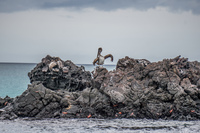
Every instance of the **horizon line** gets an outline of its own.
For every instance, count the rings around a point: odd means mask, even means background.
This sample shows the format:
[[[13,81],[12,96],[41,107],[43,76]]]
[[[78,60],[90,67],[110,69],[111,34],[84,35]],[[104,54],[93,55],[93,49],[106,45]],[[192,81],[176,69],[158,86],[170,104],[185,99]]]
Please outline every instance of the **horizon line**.
[[[0,62],[0,64],[39,64],[41,62],[37,63],[31,62],[32,63],[28,62]],[[76,65],[94,65],[91,63],[92,64],[86,63],[82,63],[84,64],[78,63],[77,64],[73,63]],[[117,64],[103,64],[106,65],[113,65],[113,66]]]

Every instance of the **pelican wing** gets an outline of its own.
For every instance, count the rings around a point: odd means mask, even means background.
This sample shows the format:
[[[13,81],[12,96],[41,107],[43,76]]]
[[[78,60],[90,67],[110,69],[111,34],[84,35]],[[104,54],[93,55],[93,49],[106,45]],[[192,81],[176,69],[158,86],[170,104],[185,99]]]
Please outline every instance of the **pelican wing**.
[[[97,64],[98,58],[96,58],[97,59],[94,59],[93,64],[94,66],[96,62]]]
[[[113,60],[113,55],[109,54],[103,57],[106,59],[110,57],[112,62]]]

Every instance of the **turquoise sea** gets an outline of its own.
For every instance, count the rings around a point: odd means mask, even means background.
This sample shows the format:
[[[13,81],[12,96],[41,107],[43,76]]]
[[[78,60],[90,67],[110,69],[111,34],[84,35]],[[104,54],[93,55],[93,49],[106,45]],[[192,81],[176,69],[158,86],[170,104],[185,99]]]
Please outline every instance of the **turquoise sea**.
[[[30,72],[36,65],[36,63],[0,63],[0,97],[4,98],[6,96],[12,97],[13,98],[22,94],[27,88],[28,84],[30,84],[30,81],[28,76],[28,72]],[[94,70],[95,66],[94,66],[91,64],[77,64],[77,66],[84,66],[86,71],[90,71],[90,72]],[[111,70],[115,69],[115,65],[105,65],[103,66],[109,70]]]

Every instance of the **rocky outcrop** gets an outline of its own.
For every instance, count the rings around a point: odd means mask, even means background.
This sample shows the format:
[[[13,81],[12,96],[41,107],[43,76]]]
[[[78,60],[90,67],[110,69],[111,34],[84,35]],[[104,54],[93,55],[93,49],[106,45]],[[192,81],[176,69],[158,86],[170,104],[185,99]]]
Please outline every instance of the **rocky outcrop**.
[[[5,98],[1,98],[0,96],[0,109],[6,106],[12,102],[13,100],[14,99],[7,96]]]
[[[119,60],[116,67],[116,70],[110,71],[102,67],[96,67],[91,76],[90,72],[85,71],[83,67],[79,67],[75,65],[70,61],[65,61],[65,62],[58,58],[47,56],[29,73],[29,76],[32,84],[28,86],[28,89],[21,95],[15,98],[13,102],[4,108],[0,115],[1,119],[13,119],[17,117],[51,118],[88,118],[92,117],[99,118],[135,118],[162,119],[185,120],[193,120],[200,119],[200,63],[196,61],[191,63],[187,58],[182,58],[179,56],[173,59],[165,59],[162,61],[152,63],[144,59],[135,59],[127,57]]]
[[[82,90],[87,87],[90,87],[91,85],[91,76],[90,72],[84,70],[86,69],[83,66],[79,67],[69,60],[65,61],[63,61],[58,57],[52,57],[48,55],[46,57],[42,59],[42,62],[41,62],[29,73],[28,74],[31,83],[35,82],[39,82],[43,84],[46,87],[53,90],[64,89],[64,90],[73,91]]]
[[[104,90],[105,93],[110,96],[111,103],[112,103],[116,106],[120,104],[123,108],[117,108],[118,112],[122,112],[125,117],[129,117],[128,114],[134,114],[136,118],[165,119],[184,119],[182,120],[199,119],[200,117],[200,111],[199,113],[200,105],[200,88],[198,84],[200,77],[200,63],[195,61],[196,62],[189,62],[187,58],[181,58],[179,56],[173,59],[164,59],[163,61],[151,63],[146,60],[140,60],[134,59],[127,57],[119,60],[116,67],[116,71],[107,72],[103,78],[101,74],[101,79],[105,79],[102,81],[100,80],[101,85],[100,90]],[[98,82],[99,80],[97,76]]]

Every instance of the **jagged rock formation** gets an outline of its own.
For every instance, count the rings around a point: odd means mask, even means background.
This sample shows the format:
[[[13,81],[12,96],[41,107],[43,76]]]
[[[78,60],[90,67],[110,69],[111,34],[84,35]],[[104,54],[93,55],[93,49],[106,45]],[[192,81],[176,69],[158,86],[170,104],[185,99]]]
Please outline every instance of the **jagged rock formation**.
[[[1,98],[0,96],[0,108],[2,108],[6,106],[7,106],[7,104],[11,103],[13,100],[14,99],[7,96],[5,98]]]
[[[31,83],[36,82],[41,82],[44,86],[53,90],[64,89],[70,91],[82,90],[87,87],[90,87],[91,85],[91,76],[90,72],[86,71],[85,70],[83,66],[79,67],[69,60],[65,61],[66,62],[62,61],[59,57],[52,57],[48,55],[44,58],[43,58],[41,63],[37,64],[37,65],[28,75],[30,79]]]
[[[117,108],[117,112],[123,112],[124,116],[122,117],[127,117],[132,112],[138,118],[151,118],[156,119],[160,118],[167,119],[199,119],[200,117],[199,111],[200,105],[200,88],[199,84],[200,80],[200,63],[195,61],[196,62],[190,62],[185,58],[180,58],[179,56],[173,59],[164,59],[163,61],[151,63],[146,60],[139,60],[126,57],[118,61],[115,71],[107,72],[104,76],[100,75],[93,79],[98,81],[101,86],[99,89],[104,91],[106,94],[110,96],[111,104],[112,102],[116,106],[120,104],[123,108]],[[104,79],[103,81],[99,79]]]
[[[173,59],[165,59],[162,61],[152,63],[147,60],[141,59],[135,59],[127,57],[119,60],[115,70],[108,72],[106,68],[98,67],[93,71],[91,76],[90,72],[85,71],[83,67],[78,67],[70,61],[64,62],[58,58],[47,56],[28,74],[32,83],[25,92],[14,100],[10,105],[6,106],[0,114],[0,119],[13,119],[17,117],[55,118],[84,118],[88,117],[103,118],[132,118],[167,119],[190,120],[200,119],[200,63],[196,61],[191,63],[187,58],[180,58],[180,56]]]

